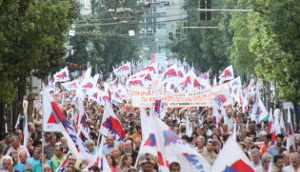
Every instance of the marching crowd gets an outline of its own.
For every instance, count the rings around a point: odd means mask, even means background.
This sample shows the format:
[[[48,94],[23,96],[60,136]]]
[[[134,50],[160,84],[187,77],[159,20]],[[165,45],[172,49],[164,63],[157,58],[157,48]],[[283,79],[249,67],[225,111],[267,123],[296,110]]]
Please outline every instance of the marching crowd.
[[[225,143],[228,138],[233,134],[234,126],[236,123],[236,140],[251,162],[251,166],[258,172],[267,172],[271,167],[271,171],[300,172],[300,135],[296,133],[294,141],[296,146],[295,150],[287,149],[286,144],[286,135],[280,134],[276,134],[276,142],[272,144],[272,133],[267,133],[268,127],[267,122],[262,122],[256,123],[250,120],[248,111],[242,113],[242,108],[235,104],[226,106],[225,114],[219,109],[220,116],[226,116],[226,123],[221,118],[218,126],[213,123],[212,109],[208,108],[168,108],[163,120],[174,132],[202,155],[209,164],[213,164]],[[80,160],[69,153],[68,140],[59,132],[46,132],[42,136],[42,111],[38,109],[33,121],[27,124],[29,135],[27,147],[22,146],[22,130],[16,128],[13,133],[8,133],[5,139],[0,142],[0,171],[19,172],[41,172],[43,167],[45,172],[51,172],[57,170],[62,162],[67,158],[67,164],[63,167],[63,171],[70,172],[77,172],[81,171],[98,172],[102,169],[84,160]],[[113,135],[109,135],[104,139],[103,153],[106,157],[107,161],[112,172],[132,172],[136,171],[147,172],[151,172],[160,171],[157,157],[147,153],[143,155],[138,155],[139,150],[142,142],[142,135],[140,109],[132,107],[130,102],[123,101],[117,105],[112,105],[114,111],[121,123],[125,134],[125,141],[116,142]],[[86,98],[82,103],[88,116],[87,123],[90,131],[89,139],[84,143],[93,156],[98,152],[101,141],[99,135],[99,131],[104,110],[104,106],[91,101]],[[61,86],[61,91],[59,95],[53,92],[51,94],[68,120],[71,120],[74,110],[74,92],[65,91]],[[170,172],[176,172],[181,171],[181,165],[177,162],[172,162],[169,166]],[[187,121],[185,114],[189,114],[189,123],[192,124],[192,133],[190,137],[186,135]],[[147,108],[146,111],[148,115],[151,109]],[[44,148],[41,140],[44,139]],[[200,115],[196,111],[202,112]]]

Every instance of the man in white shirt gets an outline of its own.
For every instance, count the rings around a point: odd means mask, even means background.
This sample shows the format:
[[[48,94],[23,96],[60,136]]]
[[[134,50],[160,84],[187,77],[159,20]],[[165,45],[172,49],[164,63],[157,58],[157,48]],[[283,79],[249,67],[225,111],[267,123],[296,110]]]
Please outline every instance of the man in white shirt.
[[[294,154],[293,152],[290,156],[290,159],[291,165],[288,166],[283,169],[284,172],[300,172],[300,156],[296,151]]]
[[[255,169],[262,166],[262,164],[260,158],[261,155],[259,150],[257,149],[252,149],[251,152],[251,160],[252,158],[251,164],[254,169]]]
[[[259,167],[255,169],[255,172],[268,172],[269,164],[269,162],[270,164],[272,160],[272,156],[270,154],[266,153],[262,156],[262,166]]]

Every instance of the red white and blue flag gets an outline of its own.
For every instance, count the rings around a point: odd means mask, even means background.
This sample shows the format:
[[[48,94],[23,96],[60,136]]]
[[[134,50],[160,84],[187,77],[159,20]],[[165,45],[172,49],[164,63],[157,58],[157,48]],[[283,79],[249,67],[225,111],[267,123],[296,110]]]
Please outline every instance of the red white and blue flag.
[[[76,90],[78,87],[78,82],[77,84],[78,80],[72,80],[74,81],[64,83],[62,84],[66,89],[68,91]]]
[[[106,104],[102,121],[100,129],[100,132],[105,136],[109,136],[107,135],[112,134],[114,137],[116,141],[124,141],[125,139],[125,133],[122,127],[121,123],[115,114],[112,108],[107,104]]]
[[[215,172],[252,172],[256,171],[251,167],[251,163],[250,161],[244,152],[240,147],[233,137],[229,137],[220,153],[218,155],[215,161],[210,170],[210,171]]]
[[[191,81],[191,76],[187,75],[186,75],[182,82],[179,83],[178,88],[180,92],[185,92],[189,90],[189,88],[193,86],[192,79]]]
[[[65,156],[65,158],[61,164],[60,163],[59,167],[57,167],[56,171],[59,172],[63,172],[64,171],[66,164],[67,166],[68,159],[70,152]]]
[[[162,80],[160,81],[164,82],[162,83],[170,81],[175,80],[178,78],[177,70],[177,66],[176,65],[172,65],[172,66],[165,70],[166,71],[162,73]]]
[[[119,76],[124,75],[130,74],[131,70],[131,67],[130,62],[127,62],[127,63],[121,66],[114,70],[115,75]]]
[[[226,68],[225,69],[219,77],[220,81],[220,83],[223,83],[225,81],[234,79],[233,68],[231,64],[230,66],[229,66]]]
[[[69,75],[69,71],[67,67],[64,68],[55,74],[53,76],[55,80],[55,82],[63,82],[68,81],[70,80]]]

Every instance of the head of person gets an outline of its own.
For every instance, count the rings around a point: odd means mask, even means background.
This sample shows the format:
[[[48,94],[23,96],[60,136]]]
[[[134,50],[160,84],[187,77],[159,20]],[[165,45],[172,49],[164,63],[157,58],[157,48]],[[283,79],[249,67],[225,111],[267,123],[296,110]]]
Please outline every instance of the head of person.
[[[196,140],[196,141],[198,148],[203,148],[206,142],[206,139],[202,136],[198,136]]]
[[[292,153],[291,152],[290,159],[291,165],[294,167],[299,167],[300,163],[300,154],[296,152]]]
[[[132,157],[129,155],[124,155],[122,159],[121,166],[122,167],[127,166],[125,167],[130,167],[132,163]]]
[[[4,156],[2,159],[2,162],[1,160],[3,170],[12,171],[13,169],[13,161],[12,157],[8,156]]]
[[[256,164],[258,164],[260,162],[260,158],[261,154],[259,150],[257,149],[252,149],[251,151],[251,155],[252,161]]]
[[[12,147],[16,150],[20,147],[20,141],[19,136],[15,135],[11,137],[11,143]]]
[[[88,162],[84,160],[80,163],[79,167],[82,172],[83,170],[84,169],[88,166]]]
[[[137,134],[141,134],[142,133],[141,126],[139,125],[136,126]]]
[[[155,163],[154,161],[149,159],[148,157],[142,164],[142,168],[144,172],[152,172],[154,167]]]
[[[75,167],[72,165],[68,165],[65,167],[65,171],[63,172],[75,172]]]
[[[128,153],[132,153],[133,149],[133,142],[130,140],[126,140],[124,150],[125,154]]]
[[[100,172],[100,171],[99,167],[95,166],[92,166],[88,168],[88,172]]]
[[[270,154],[266,153],[262,156],[262,166],[264,169],[268,169],[269,165],[269,164],[272,160],[272,156]]]
[[[63,150],[62,146],[56,146],[55,149],[55,155],[59,158],[61,158],[63,155]]]
[[[76,158],[71,154],[69,154],[68,159],[67,161],[68,165],[72,165],[75,166],[76,160]]]
[[[119,141],[118,143],[118,147],[120,147],[121,151],[123,151],[125,147],[125,142],[123,141]]]
[[[140,138],[136,138],[134,141],[135,146],[139,148],[141,144],[141,139]]]
[[[281,134],[277,134],[276,137],[276,145],[277,147],[281,147],[283,142],[284,136]]]
[[[180,172],[180,164],[177,162],[172,162],[169,166],[169,171],[172,172]]]
[[[116,161],[113,155],[111,154],[107,154],[106,157],[108,164],[114,166],[112,167],[116,167],[117,166]]]
[[[44,150],[44,156],[41,149],[40,151],[39,149],[38,156],[41,163],[42,163],[44,157],[44,160],[46,160],[47,154],[47,152],[46,154]]]
[[[67,148],[68,147],[67,143],[67,139],[64,137],[63,137],[59,140],[61,141],[61,145],[63,148]]]
[[[115,146],[117,147],[114,147],[113,152],[114,157],[116,158],[121,156],[121,148],[119,146]]]
[[[53,172],[53,170],[51,166],[47,164],[46,164],[42,167],[44,168],[44,172]]]
[[[31,169],[26,169],[25,172],[33,172],[33,170]]]
[[[94,149],[95,145],[93,140],[87,140],[85,143],[85,144],[90,152],[93,153],[94,151]]]
[[[54,135],[50,135],[49,140],[50,143],[53,147],[55,145],[57,140],[56,139],[56,135],[52,134]]]
[[[282,170],[284,164],[284,160],[282,156],[280,155],[275,155],[273,159],[274,165],[281,170]]]
[[[38,154],[40,149],[39,148],[35,148],[33,152],[33,153],[32,157],[36,160],[40,159],[39,158],[39,154]]]
[[[22,164],[25,164],[28,157],[27,156],[27,152],[23,151],[19,153],[19,158]]]
[[[14,151],[15,152],[11,152],[10,155],[11,156],[13,160],[13,164],[17,164],[18,162],[18,152]]]
[[[290,165],[290,153],[288,151],[284,151],[282,154],[282,156],[284,160],[284,165],[286,166]]]
[[[245,146],[246,150],[250,149],[250,148],[252,145],[252,139],[248,137],[244,139]]]
[[[215,143],[212,139],[208,139],[207,143],[206,144],[207,153],[208,151],[209,153],[214,151],[215,149]]]
[[[110,146],[114,146],[114,139],[113,134],[112,136],[111,134],[107,136],[107,141],[106,139],[108,146],[112,147]]]

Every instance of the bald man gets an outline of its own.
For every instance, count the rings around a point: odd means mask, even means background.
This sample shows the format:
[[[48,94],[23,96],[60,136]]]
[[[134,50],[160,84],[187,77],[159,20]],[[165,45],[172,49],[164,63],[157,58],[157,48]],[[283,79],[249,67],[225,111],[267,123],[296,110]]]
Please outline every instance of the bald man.
[[[111,134],[107,136],[106,144],[103,146],[103,153],[106,155],[113,152],[114,147],[118,146],[116,145],[118,144],[114,142],[114,139],[113,134],[112,136]]]

